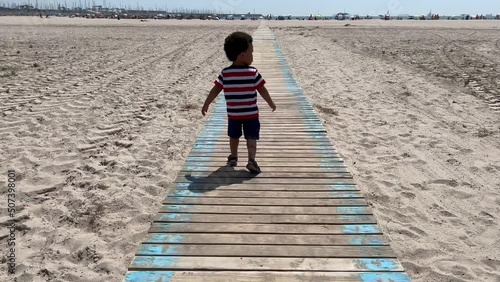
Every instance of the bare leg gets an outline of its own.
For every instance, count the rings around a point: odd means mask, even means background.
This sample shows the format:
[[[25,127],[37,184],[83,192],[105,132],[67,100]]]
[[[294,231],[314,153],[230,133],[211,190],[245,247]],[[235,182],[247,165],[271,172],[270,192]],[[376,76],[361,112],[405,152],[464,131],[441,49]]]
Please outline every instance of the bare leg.
[[[257,140],[253,139],[248,139],[247,142],[248,156],[249,160],[255,160],[257,148]]]
[[[239,139],[235,138],[230,138],[230,146],[231,156],[233,157],[237,157],[238,155],[238,153]]]

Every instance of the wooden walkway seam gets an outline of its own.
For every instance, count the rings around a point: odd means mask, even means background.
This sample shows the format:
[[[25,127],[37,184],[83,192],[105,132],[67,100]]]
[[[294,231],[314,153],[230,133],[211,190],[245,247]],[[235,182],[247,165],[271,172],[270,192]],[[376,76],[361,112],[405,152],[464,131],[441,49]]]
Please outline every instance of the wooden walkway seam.
[[[245,170],[246,147],[242,139],[239,150],[239,167],[232,168],[225,166],[229,149],[226,108],[223,94],[216,101],[207,122],[168,193],[159,212],[154,218],[147,236],[139,247],[123,281],[202,282],[274,281],[285,282],[312,281],[357,281],[404,282],[411,281],[391,247],[388,239],[379,228],[376,219],[342,159],[330,142],[325,129],[312,106],[295,80],[277,41],[264,20],[254,34],[254,65],[261,72],[278,107],[274,114],[259,95],[261,123],[261,139],[258,144],[257,160],[263,171],[260,175],[252,175]]]

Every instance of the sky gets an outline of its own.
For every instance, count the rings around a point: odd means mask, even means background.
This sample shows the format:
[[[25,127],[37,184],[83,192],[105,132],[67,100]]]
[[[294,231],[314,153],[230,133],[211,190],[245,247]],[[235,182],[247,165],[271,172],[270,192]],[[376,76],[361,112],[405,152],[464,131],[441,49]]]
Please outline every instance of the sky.
[[[433,13],[444,15],[475,14],[500,14],[500,0],[0,0],[0,2],[21,4],[30,3],[34,5],[36,1],[48,3],[53,2],[66,3],[70,8],[72,3],[86,2],[104,5],[109,7],[114,6],[118,7],[122,6],[135,8],[138,4],[145,9],[158,7],[164,9],[165,5],[169,9],[177,8],[194,9],[207,9],[225,13],[242,14],[254,11],[261,14],[286,15],[290,14],[303,16],[311,14],[332,15],[344,11],[352,14],[369,15],[385,14],[388,10],[391,15],[407,14],[414,15],[427,14],[431,9]]]
[[[452,15],[458,15],[463,13],[476,14],[500,13],[500,0],[353,0],[238,0],[170,0],[166,1],[154,0],[144,0],[138,2],[145,8],[149,6],[154,8],[156,4],[160,7],[167,5],[168,8],[181,7],[188,9],[210,9],[238,14],[256,11],[256,13],[279,15],[307,15],[312,14],[331,15],[344,11],[354,14],[358,14],[362,15],[369,14],[373,15],[384,14],[389,10],[391,14],[395,15],[400,14],[409,14],[414,15],[423,14],[427,14],[431,9],[433,13]],[[137,5],[137,1],[131,0],[111,0],[112,3],[119,4],[119,3]]]

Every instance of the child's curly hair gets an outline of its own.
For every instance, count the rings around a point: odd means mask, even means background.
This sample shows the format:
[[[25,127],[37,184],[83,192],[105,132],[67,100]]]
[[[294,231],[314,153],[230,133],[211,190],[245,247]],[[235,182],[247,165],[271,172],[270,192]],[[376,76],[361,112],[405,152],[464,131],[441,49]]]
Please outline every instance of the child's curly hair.
[[[253,41],[252,36],[244,32],[235,32],[226,37],[224,46],[224,50],[228,59],[233,62],[237,59],[238,55],[248,50]]]

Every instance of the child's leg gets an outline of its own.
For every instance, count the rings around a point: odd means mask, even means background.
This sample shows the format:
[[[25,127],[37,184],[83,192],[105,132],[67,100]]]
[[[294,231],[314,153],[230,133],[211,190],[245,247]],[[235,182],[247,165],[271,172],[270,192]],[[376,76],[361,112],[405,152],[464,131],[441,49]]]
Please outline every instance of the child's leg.
[[[258,118],[255,119],[247,120],[243,123],[243,130],[245,135],[245,139],[247,139],[247,144],[248,154],[249,160],[255,160],[256,156],[257,146],[257,140],[259,140],[260,130],[260,123]]]
[[[257,141],[259,138],[260,127],[260,123],[258,119],[252,119],[254,120],[249,120],[245,122],[243,126],[244,128],[245,137],[247,140],[248,157],[249,159],[248,163],[246,167],[250,172],[255,173],[260,173],[261,171],[256,161],[255,161],[257,149]]]
[[[247,139],[247,143],[248,155],[249,160],[255,160],[257,149],[257,140],[255,139]]]
[[[238,150],[239,142],[239,138],[230,138],[230,146],[231,156],[234,157],[238,157]]]
[[[228,120],[228,135],[230,138],[230,150],[231,154],[230,157],[237,158],[238,154],[238,151],[239,139],[242,135],[242,126],[241,121],[235,120]]]

